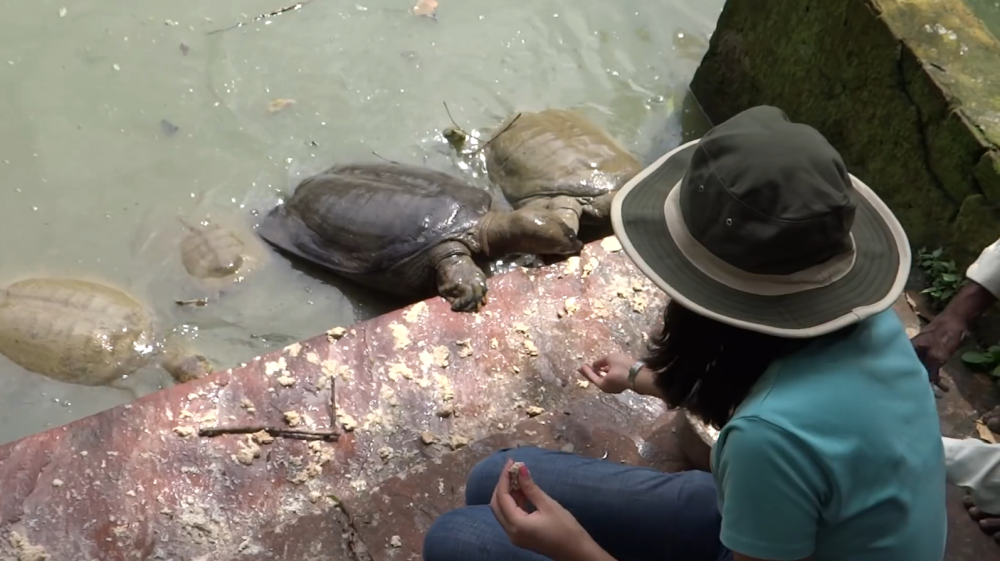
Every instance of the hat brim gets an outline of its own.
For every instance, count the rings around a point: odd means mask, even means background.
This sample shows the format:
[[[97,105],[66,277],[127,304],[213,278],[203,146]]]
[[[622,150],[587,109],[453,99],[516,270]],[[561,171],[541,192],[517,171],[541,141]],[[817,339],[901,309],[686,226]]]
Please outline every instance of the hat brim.
[[[890,308],[903,291],[909,273],[911,258],[909,244],[904,231],[895,216],[870,188],[852,175],[858,205],[852,230],[856,252],[855,264],[847,274],[829,285],[785,295],[767,296],[744,292],[718,282],[704,273],[684,256],[670,234],[664,212],[667,197],[683,178],[698,142],[694,140],[674,149],[641,172],[624,186],[615,198],[612,208],[613,228],[625,252],[647,277],[681,305],[699,314],[724,323],[750,330],[784,337],[809,338],[832,332]]]

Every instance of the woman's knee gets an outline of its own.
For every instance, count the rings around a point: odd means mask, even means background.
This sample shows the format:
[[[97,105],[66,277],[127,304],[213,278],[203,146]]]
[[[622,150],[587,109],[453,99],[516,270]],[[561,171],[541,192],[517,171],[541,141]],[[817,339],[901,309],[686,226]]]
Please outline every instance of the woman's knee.
[[[432,523],[425,536],[423,547],[423,560],[428,561],[466,561],[491,558],[489,553],[503,547],[509,541],[487,506],[461,508],[444,514]]]
[[[480,505],[489,503],[504,466],[508,458],[523,462],[527,461],[532,457],[546,451],[535,447],[518,447],[498,450],[475,465],[468,475],[466,483],[466,505]]]

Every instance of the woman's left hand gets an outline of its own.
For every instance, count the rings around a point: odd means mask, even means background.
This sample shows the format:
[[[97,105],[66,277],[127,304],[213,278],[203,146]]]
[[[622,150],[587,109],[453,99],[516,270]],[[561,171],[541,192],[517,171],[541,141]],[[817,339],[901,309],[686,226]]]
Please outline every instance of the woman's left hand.
[[[513,544],[521,548],[533,551],[554,560],[583,558],[583,554],[594,542],[587,532],[569,512],[542,491],[532,479],[526,466],[520,467],[519,480],[520,490],[511,490],[509,470],[514,461],[508,459],[491,500],[491,509]],[[537,510],[529,513],[526,508],[529,502]]]

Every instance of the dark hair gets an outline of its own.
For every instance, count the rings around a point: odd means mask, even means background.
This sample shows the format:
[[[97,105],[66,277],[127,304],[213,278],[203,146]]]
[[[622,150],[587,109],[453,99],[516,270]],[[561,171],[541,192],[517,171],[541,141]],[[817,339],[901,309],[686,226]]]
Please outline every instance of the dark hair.
[[[801,348],[811,340],[783,338],[751,331],[719,322],[700,315],[671,300],[664,313],[664,325],[661,333],[650,342],[649,356],[643,361],[654,374],[655,384],[670,407],[684,407],[710,425],[720,428],[729,420],[734,410],[746,397],[753,386],[772,362]]]

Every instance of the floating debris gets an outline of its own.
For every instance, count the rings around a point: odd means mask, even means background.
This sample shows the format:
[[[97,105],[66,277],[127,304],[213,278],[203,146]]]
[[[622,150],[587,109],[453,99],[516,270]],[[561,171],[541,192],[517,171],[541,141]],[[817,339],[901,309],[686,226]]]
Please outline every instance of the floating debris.
[[[304,6],[313,0],[304,0],[304,1],[272,11],[268,13],[259,15],[248,20],[237,23],[225,28],[217,29],[206,33],[209,35],[214,34],[242,27],[251,23],[252,23],[278,16],[287,12],[301,9]]]
[[[202,307],[207,306],[208,302],[208,298],[200,298],[196,299],[175,300],[175,304],[179,306],[191,306]]]
[[[60,7],[58,11],[59,17],[62,18],[66,17],[68,11],[66,7]]]
[[[179,44],[179,48],[183,56],[187,56],[190,50],[189,46],[182,42]]]
[[[295,104],[297,102],[293,99],[279,98],[271,101],[268,106],[268,113],[275,113],[283,110]]]
[[[435,0],[418,0],[417,2],[411,10],[414,15],[428,17],[436,20],[436,9],[439,3]]]

